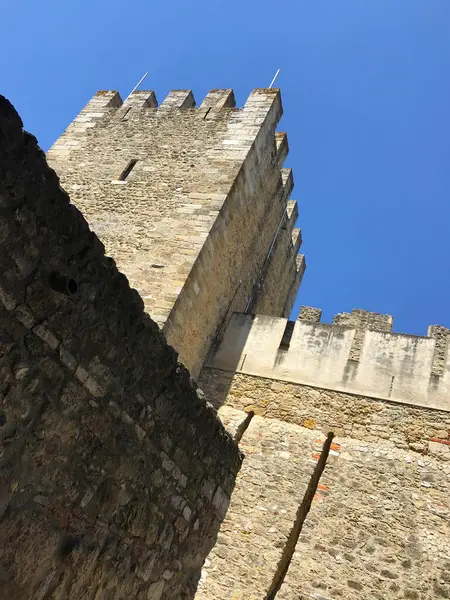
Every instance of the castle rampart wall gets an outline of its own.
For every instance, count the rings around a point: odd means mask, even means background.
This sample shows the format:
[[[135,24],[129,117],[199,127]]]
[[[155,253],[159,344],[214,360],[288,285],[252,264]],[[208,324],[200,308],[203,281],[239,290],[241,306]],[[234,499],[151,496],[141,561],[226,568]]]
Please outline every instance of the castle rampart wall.
[[[354,311],[350,314],[337,315],[333,325],[317,323],[317,313],[311,318],[290,322],[285,319],[259,315],[254,316],[235,314],[220,346],[206,364],[213,368],[304,384],[339,391],[443,410],[450,410],[450,358],[447,345],[450,330],[436,325],[429,328],[429,338],[391,332],[392,317],[361,311]]]
[[[48,153],[49,160],[76,204],[105,244],[106,249],[142,296],[147,311],[163,329],[168,341],[179,352],[181,360],[197,375],[209,346],[224,330],[234,310],[243,312],[255,304],[260,288],[264,263],[280,222],[284,219],[292,183],[290,171],[281,169],[287,150],[287,140],[274,132],[282,111],[279,91],[262,89],[252,92],[243,109],[235,109],[232,90],[212,90],[198,109],[190,90],[174,90],[158,107],[153,92],[137,91],[123,103],[116,92],[99,92],[88,104]],[[278,279],[286,281],[284,285],[267,287],[268,305],[280,315],[285,314],[286,299],[281,296],[299,285],[295,262],[295,248],[288,236],[277,253],[288,255],[290,262],[285,272],[277,262]]]
[[[155,323],[144,312],[143,301],[104,252],[104,248],[79,211],[70,202],[33,137],[23,131],[20,119],[7,100],[0,98],[0,599],[105,598],[147,600],[192,599],[202,564],[213,543],[227,507],[241,459],[238,449],[200,392]]]
[[[443,396],[432,401],[408,397],[408,402],[376,396],[377,388],[366,386],[371,395],[317,385],[320,377],[314,369],[315,383],[305,386],[303,367],[314,350],[324,353],[323,370],[328,350],[318,343],[326,331],[331,348],[334,335],[351,332],[342,352],[346,361],[352,350],[364,361],[367,343],[378,343],[379,337],[366,339],[367,333],[408,339],[413,337],[390,333],[391,317],[356,310],[352,315],[342,315],[335,319],[349,324],[350,330],[341,325],[321,325],[314,335],[308,327],[319,327],[320,311],[305,306],[300,312],[302,320],[286,329],[287,320],[234,315],[241,327],[230,337],[234,321],[222,344],[241,348],[235,370],[231,362],[204,368],[198,381],[231,433],[254,414],[239,443],[246,456],[218,540],[204,566],[196,600],[212,600],[264,598],[280,572],[280,559],[285,551],[291,549],[290,564],[275,599],[360,600],[424,600],[450,597],[448,541],[450,516],[449,492],[450,470],[450,412]],[[329,431],[335,436],[308,515],[304,519],[297,543],[289,548],[289,539]],[[424,378],[446,377],[445,328],[433,328],[429,331],[440,338],[423,338],[429,345]],[[296,347],[299,378],[293,366],[288,374],[273,367],[280,343],[288,353]],[[299,352],[296,330],[310,335],[306,348]],[[272,363],[257,363],[258,352],[272,352]],[[365,325],[382,331],[365,330],[362,337],[355,334]],[[424,363],[422,358],[413,363],[415,369]],[[388,340],[378,351],[391,348]],[[253,326],[258,335],[252,339]],[[408,364],[408,353],[403,362]]]
[[[242,404],[263,409],[265,400],[279,405],[282,420],[255,415],[239,443],[246,456],[217,542],[204,566],[196,600],[239,600],[264,599],[279,568],[279,560],[286,545],[313,470],[319,459],[325,437],[320,428],[337,432],[337,422],[353,435],[337,433],[313,499],[311,509],[305,520],[286,575],[275,599],[360,600],[420,600],[447,598],[450,593],[448,542],[450,513],[448,494],[450,470],[450,444],[426,440],[424,450],[418,452],[393,441],[401,425],[397,423],[406,417],[409,423],[402,426],[415,438],[418,429],[428,435],[450,427],[448,413],[386,403],[383,411],[380,402],[351,396],[337,398],[337,393],[314,389],[309,399],[304,386],[266,380],[248,375],[239,375],[230,392],[229,404],[220,409],[224,424],[232,433],[248,414],[231,406]],[[310,418],[318,417],[317,426],[310,421],[307,427],[288,422],[282,407],[292,412],[292,404],[307,405]],[[225,372],[216,371],[217,377],[204,386],[211,393]],[[435,413],[436,424],[430,428],[431,413]]]

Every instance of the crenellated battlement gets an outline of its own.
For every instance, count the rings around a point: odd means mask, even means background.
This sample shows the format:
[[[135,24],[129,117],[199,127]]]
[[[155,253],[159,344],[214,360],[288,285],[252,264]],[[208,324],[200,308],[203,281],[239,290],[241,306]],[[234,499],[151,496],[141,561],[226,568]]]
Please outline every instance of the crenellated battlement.
[[[127,110],[131,108],[137,109],[141,109],[156,108],[158,105],[154,91],[143,91],[139,90],[132,93],[129,96],[123,103],[121,107],[123,110]]]
[[[301,229],[299,228],[294,228],[291,236],[293,249],[295,254],[297,254],[302,242],[302,238]]]
[[[95,108],[97,112],[107,109],[118,109],[125,105],[132,106],[140,105],[142,109],[166,108],[179,109],[189,109],[198,107],[198,109],[233,109],[237,111],[244,111],[253,113],[252,117],[256,119],[267,112],[267,109],[273,109],[274,114],[278,114],[278,121],[282,113],[282,107],[279,89],[262,89],[256,88],[251,92],[242,108],[237,108],[233,89],[214,89],[209,91],[200,104],[197,103],[192,90],[175,89],[170,91],[164,99],[158,104],[154,90],[137,90],[131,93],[124,101],[117,90],[99,90],[88,102],[80,115]],[[288,150],[287,135],[283,131],[276,135],[277,146],[287,154]]]
[[[160,105],[160,108],[174,108],[179,109],[194,108],[196,104],[193,94],[191,90],[172,90]]]
[[[301,307],[298,321],[261,315],[234,314],[222,343],[208,362],[209,367],[286,381],[443,410],[450,410],[450,354],[448,348],[450,329],[440,326],[430,326],[427,337],[392,332],[392,316],[359,310],[335,315],[332,324],[320,324],[321,309]]]
[[[236,108],[233,89],[214,89],[207,94],[198,108],[192,90],[171,90],[159,105],[154,90],[138,90],[133,92],[123,101],[118,91],[101,90],[95,94],[48,152],[49,160],[60,162],[69,156],[73,150],[82,150],[89,137],[91,130],[112,120],[134,126],[133,119],[150,118],[173,118],[174,112],[192,110],[193,117],[208,122],[219,119],[228,121],[228,139],[223,140],[223,146],[220,151],[227,150],[227,157],[241,160],[254,141],[261,127],[265,126],[273,129],[275,151],[278,156],[279,167],[281,168],[288,152],[287,137],[285,133],[275,133],[275,128],[282,115],[281,95],[279,89],[253,89],[242,108]],[[292,175],[287,170],[283,176],[288,196],[293,185]]]

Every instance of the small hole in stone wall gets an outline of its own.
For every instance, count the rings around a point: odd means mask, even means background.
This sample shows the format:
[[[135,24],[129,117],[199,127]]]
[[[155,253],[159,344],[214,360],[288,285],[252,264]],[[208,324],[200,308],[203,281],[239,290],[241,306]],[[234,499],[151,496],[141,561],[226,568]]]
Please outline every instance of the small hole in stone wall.
[[[59,558],[63,558],[67,556],[79,545],[80,541],[78,537],[70,535],[63,535],[59,542],[56,552],[56,554]]]
[[[1,426],[5,425],[6,421],[7,420],[5,415],[1,414],[0,415],[0,426]]]
[[[74,295],[78,290],[78,286],[76,281],[74,279],[70,278],[69,279],[67,284],[67,288],[68,290],[70,295]]]
[[[137,159],[132,159],[128,164],[127,166],[122,172],[118,179],[120,181],[125,181],[137,163]]]
[[[78,285],[77,281],[69,276],[63,274],[57,273],[51,273],[49,280],[50,286],[56,291],[62,294],[70,296],[74,296],[78,291]]]

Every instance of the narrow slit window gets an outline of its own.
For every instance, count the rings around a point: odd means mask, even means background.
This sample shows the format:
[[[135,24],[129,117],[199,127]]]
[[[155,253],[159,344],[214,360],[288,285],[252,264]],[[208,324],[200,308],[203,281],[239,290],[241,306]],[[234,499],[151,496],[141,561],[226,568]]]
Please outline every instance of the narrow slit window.
[[[287,321],[283,336],[279,346],[279,350],[288,350],[290,345],[291,340],[295,324],[295,321],[289,321],[291,320]]]
[[[128,164],[126,168],[124,169],[119,177],[119,181],[125,181],[135,166],[137,162],[137,159],[132,159]]]

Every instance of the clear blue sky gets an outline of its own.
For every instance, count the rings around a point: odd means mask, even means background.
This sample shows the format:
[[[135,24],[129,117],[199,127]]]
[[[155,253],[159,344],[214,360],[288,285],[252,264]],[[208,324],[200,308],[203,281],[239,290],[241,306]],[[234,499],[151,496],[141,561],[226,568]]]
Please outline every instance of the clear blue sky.
[[[155,90],[160,101],[171,88],[192,88],[198,102],[210,88],[233,87],[240,105],[253,87],[267,87],[278,66],[282,68],[278,82],[282,90],[285,113],[281,126],[288,132],[291,150],[285,166],[293,167],[296,186],[292,197],[298,200],[308,268],[297,302],[324,308],[324,322],[335,313],[360,308],[393,314],[395,330],[424,335],[428,324],[439,323],[450,327],[450,0],[291,0],[279,3],[264,0],[173,2],[81,0],[64,2],[57,0],[3,2],[0,26],[0,91],[15,104],[28,130],[34,133],[46,151],[97,89],[117,89],[125,96],[145,71],[150,71],[146,87]]]

